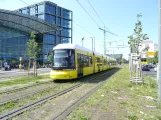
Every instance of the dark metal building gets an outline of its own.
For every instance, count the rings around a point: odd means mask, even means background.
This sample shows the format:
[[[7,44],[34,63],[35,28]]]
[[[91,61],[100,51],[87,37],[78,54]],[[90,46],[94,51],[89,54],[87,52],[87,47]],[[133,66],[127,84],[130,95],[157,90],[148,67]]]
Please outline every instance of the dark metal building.
[[[0,59],[4,61],[8,61],[11,62],[15,60],[19,60],[19,56],[26,60],[27,56],[27,41],[29,40],[31,32],[35,32],[36,36],[36,40],[38,43],[41,51],[40,51],[38,60],[41,64],[47,62],[47,53],[56,45],[62,43],[72,43],[72,11],[66,9],[58,6],[57,4],[47,1],[45,1],[40,3],[25,7],[14,11],[0,10]]]

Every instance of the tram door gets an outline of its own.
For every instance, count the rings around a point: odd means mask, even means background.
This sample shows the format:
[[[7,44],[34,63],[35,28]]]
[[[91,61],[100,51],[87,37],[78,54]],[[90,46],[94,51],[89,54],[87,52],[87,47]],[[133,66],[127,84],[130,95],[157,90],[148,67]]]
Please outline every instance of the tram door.
[[[78,67],[77,74],[78,72],[78,77],[84,76],[83,75],[83,55],[79,54],[77,54]]]
[[[97,58],[97,62],[98,72],[100,72],[100,58]]]

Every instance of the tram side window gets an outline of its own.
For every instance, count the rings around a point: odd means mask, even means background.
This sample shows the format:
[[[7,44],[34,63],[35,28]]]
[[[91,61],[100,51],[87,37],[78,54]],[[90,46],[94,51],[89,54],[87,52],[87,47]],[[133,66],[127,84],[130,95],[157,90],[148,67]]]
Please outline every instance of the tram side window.
[[[81,58],[81,65],[83,68],[84,64],[84,55],[80,54]]]
[[[84,66],[87,67],[89,66],[89,56],[85,55],[84,56]]]
[[[77,54],[78,61],[78,65],[82,64],[81,63],[81,55],[79,54]]]
[[[101,62],[100,58],[97,58],[96,60],[98,63]]]
[[[86,56],[84,54],[84,66],[86,66]]]
[[[90,56],[85,55],[81,54],[77,54],[78,62],[78,64],[82,66],[83,67],[88,67],[92,65],[93,64],[92,57]]]
[[[74,51],[71,51],[70,62],[70,67],[75,67],[75,56]]]
[[[79,66],[83,67],[84,65],[84,55],[80,54],[77,54],[78,62],[78,66]]]

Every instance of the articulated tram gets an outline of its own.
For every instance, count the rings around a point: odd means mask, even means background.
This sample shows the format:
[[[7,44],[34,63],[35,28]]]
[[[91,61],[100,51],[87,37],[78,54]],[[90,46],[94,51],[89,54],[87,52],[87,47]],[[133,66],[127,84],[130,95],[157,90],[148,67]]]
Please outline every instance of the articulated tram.
[[[114,67],[115,64],[116,66],[116,60],[112,58],[108,57],[108,58],[100,54],[86,48],[78,45],[76,44],[59,44],[53,48],[53,60],[52,69],[50,73],[50,78],[55,79],[73,79],[85,76],[91,74],[92,74],[109,69],[110,68]]]

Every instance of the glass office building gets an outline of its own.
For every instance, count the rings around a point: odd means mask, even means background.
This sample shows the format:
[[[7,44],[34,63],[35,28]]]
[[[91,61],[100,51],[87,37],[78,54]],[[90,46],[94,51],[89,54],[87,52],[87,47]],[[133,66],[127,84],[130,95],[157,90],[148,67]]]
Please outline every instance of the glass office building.
[[[48,62],[47,61],[47,53],[52,50],[55,45],[62,43],[72,43],[72,11],[69,10],[61,7],[54,3],[47,1],[45,1],[40,3],[25,7],[14,11],[15,12],[34,17],[42,20],[48,23],[53,24],[59,27],[58,31],[52,30],[46,30],[45,32],[41,33],[36,33],[36,42],[38,42],[41,51],[40,51],[38,60],[42,63]],[[10,60],[11,59],[19,59],[20,55],[24,59],[28,57],[26,55],[27,51],[27,42],[29,39],[30,34],[25,34],[20,30],[13,29],[5,27],[0,25],[0,59]]]

